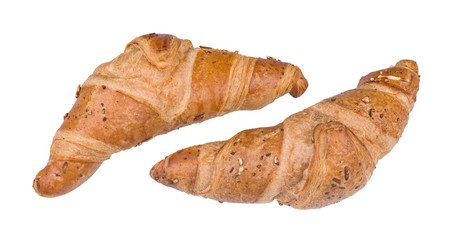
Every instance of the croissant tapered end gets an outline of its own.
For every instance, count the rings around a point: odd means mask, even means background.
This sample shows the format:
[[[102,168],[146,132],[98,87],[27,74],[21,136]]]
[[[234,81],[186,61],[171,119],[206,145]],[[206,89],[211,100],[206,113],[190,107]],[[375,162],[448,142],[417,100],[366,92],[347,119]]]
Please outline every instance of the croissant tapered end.
[[[415,61],[406,59],[404,60],[400,60],[400,61],[396,63],[396,67],[405,67],[410,69],[416,73],[417,74],[419,73],[419,69],[417,63]]]
[[[158,182],[162,184],[193,195],[202,195],[208,192],[210,189],[212,174],[214,170],[214,160],[220,148],[225,144],[222,140],[218,142],[213,142],[202,145],[194,146],[177,151],[156,164],[150,171],[150,176]]]
[[[416,61],[404,59],[397,62],[395,66],[372,72],[362,77],[358,83],[358,87],[372,89],[378,89],[401,99],[410,110],[412,109],[416,100],[416,96],[419,89],[420,76],[418,75],[419,69]]]
[[[99,162],[84,162],[62,161],[54,161],[50,160],[44,169],[43,169],[38,173],[33,182],[33,188],[40,196],[47,197],[55,197],[63,195],[75,189],[91,177],[102,164]]]
[[[165,185],[179,190],[185,192],[189,193],[193,188],[196,174],[197,174],[198,161],[199,151],[190,151],[194,149],[187,149],[181,150],[167,157],[163,160],[159,162],[151,169],[150,174],[151,177],[158,182]]]
[[[302,73],[303,72],[299,69],[298,68],[294,75],[294,83],[293,87],[290,91],[291,96],[296,98],[301,96],[306,90],[308,86],[308,82]]]

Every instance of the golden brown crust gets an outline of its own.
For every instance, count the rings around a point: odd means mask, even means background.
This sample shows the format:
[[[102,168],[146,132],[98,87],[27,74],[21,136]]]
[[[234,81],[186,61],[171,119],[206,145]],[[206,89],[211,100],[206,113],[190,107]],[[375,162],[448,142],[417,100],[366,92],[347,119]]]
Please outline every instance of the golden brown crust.
[[[67,161],[61,161],[49,160],[49,161],[45,168],[38,173],[33,183],[33,186],[36,192],[42,196],[49,197],[54,197],[62,195],[78,187],[91,177],[102,164],[99,162],[89,162]]]
[[[148,34],[135,39],[128,44],[124,52],[111,61],[100,65],[78,90],[76,95],[78,99],[69,113],[65,115],[63,123],[53,139],[48,165],[39,173],[34,181],[34,188],[38,194],[49,197],[61,195],[73,190],[85,181],[93,174],[103,161],[109,159],[112,154],[135,146],[156,136],[190,124],[199,122],[237,110],[261,108],[288,92],[295,96],[301,95],[307,87],[307,82],[298,67],[275,60],[264,60],[243,56],[235,52],[206,48],[193,48],[190,41],[177,38],[171,35],[157,34]],[[271,67],[279,67],[279,72]],[[170,168],[172,164],[166,166]]]
[[[209,162],[212,167],[203,169],[205,176],[210,174],[205,192],[194,192],[191,184],[180,184],[180,176],[197,181],[201,171],[184,171],[196,165],[200,165],[201,158],[194,155],[189,161],[181,160],[189,157],[185,149],[169,156],[151,169],[150,175],[159,182],[188,193],[223,201],[248,203],[261,202],[269,202],[275,199],[280,203],[300,209],[318,208],[335,203],[352,195],[365,186],[372,174],[379,159],[388,153],[398,141],[408,120],[408,116],[414,104],[419,84],[419,79],[416,62],[409,60],[402,60],[393,67],[372,73],[362,78],[357,89],[350,90],[325,100],[287,118],[283,123],[273,127],[245,130],[226,141],[191,147],[194,152],[203,151],[210,145],[210,159],[204,158],[203,162]],[[163,181],[160,176],[167,174],[168,169],[161,162],[183,161],[186,167],[172,172],[172,182]]]
[[[223,147],[216,156],[215,167],[213,179],[224,179],[224,181],[216,181],[211,184],[211,190],[204,196],[222,201],[235,202],[249,202],[247,203],[257,202],[264,193],[272,180],[275,169],[279,167],[278,159],[280,151],[280,146],[276,144],[282,141],[283,133],[270,128],[264,128],[260,129],[256,129],[241,132],[225,143]],[[252,138],[256,139],[256,141],[246,141]],[[267,179],[263,182],[259,179]],[[236,191],[230,191],[233,187]]]
[[[296,200],[291,202],[280,202],[296,208],[318,208],[335,203],[352,195],[357,191],[364,187],[367,181],[371,176],[375,165],[369,153],[365,147],[351,131],[340,122],[331,122],[321,123],[314,128],[313,139],[314,137],[314,150],[311,161],[308,167],[307,183]]]

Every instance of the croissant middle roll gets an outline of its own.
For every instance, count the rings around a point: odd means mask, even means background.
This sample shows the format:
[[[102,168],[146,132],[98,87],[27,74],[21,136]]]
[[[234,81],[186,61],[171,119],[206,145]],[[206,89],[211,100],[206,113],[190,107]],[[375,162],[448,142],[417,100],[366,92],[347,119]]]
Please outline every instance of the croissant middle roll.
[[[42,196],[51,197],[57,196],[70,192],[88,179],[98,169],[102,162],[110,158],[112,154],[138,145],[158,135],[163,134],[178,128],[219,116],[238,110],[252,110],[262,108],[288,92],[294,97],[300,96],[307,89],[307,82],[299,68],[293,65],[269,58],[265,59],[248,57],[232,52],[205,47],[193,48],[190,40],[183,40],[171,35],[155,34],[148,34],[135,39],[128,44],[124,52],[111,61],[100,65],[78,90],[76,94],[77,100],[71,111],[64,116],[64,121],[54,137],[47,166],[37,174],[33,185],[36,192]]]
[[[388,153],[401,137],[416,99],[416,94],[419,88],[418,68],[415,62],[410,60],[402,60],[393,67],[371,73],[361,78],[358,87],[322,101],[285,119],[282,123],[272,127],[252,129],[240,132],[227,141],[215,142],[187,148],[170,155],[155,165],[150,172],[151,177],[162,184],[191,194],[226,202],[253,203],[266,203],[276,199],[279,203],[300,209],[319,208],[335,203],[352,195],[364,187],[371,176],[379,159]]]

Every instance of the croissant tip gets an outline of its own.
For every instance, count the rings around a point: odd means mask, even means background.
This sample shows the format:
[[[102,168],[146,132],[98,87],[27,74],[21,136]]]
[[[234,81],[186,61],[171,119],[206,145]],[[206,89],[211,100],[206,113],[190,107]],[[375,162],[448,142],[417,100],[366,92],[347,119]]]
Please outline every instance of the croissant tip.
[[[308,82],[302,73],[300,69],[297,69],[294,76],[295,80],[294,86],[293,87],[290,92],[290,95],[295,98],[297,98],[301,96],[306,90],[308,86]]]
[[[51,198],[56,197],[61,195],[63,194],[58,194],[51,189],[50,184],[49,185],[47,180],[42,181],[42,176],[40,176],[42,172],[43,171],[40,171],[33,181],[33,187],[36,193],[41,196],[44,197]]]
[[[58,161],[50,160],[44,169],[41,170],[36,176],[33,182],[33,187],[36,193],[41,196],[50,198],[51,197],[57,197],[70,192],[78,187],[94,174],[101,164],[100,162],[88,162]]]
[[[160,161],[151,168],[149,173],[150,177],[157,181],[159,180],[160,176],[164,172],[163,165],[163,161]]]
[[[33,183],[33,187],[35,191],[38,195],[43,196],[41,193],[40,188],[40,178],[38,176],[34,179]]]
[[[396,67],[405,67],[413,71],[417,74],[419,73],[419,69],[417,64],[416,61],[407,59],[403,59],[405,60],[400,60],[400,61],[396,63]]]

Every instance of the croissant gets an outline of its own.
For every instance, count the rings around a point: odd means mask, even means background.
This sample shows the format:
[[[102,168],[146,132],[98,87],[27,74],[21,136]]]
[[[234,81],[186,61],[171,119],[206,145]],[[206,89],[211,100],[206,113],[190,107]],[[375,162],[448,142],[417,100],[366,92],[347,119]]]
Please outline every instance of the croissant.
[[[221,202],[254,203],[264,203],[276,200],[282,205],[286,205],[299,209],[319,208],[335,203],[352,195],[363,188],[372,175],[378,161],[391,150],[401,136],[415,102],[419,84],[418,68],[416,62],[409,60],[401,60],[393,67],[371,73],[361,78],[358,87],[322,101],[289,117],[276,126],[242,131],[226,141],[213,142],[180,150],[159,162],[151,169],[150,174],[153,179],[167,186],[172,187],[187,193],[217,200]]]
[[[294,97],[300,96],[307,89],[307,82],[299,67],[270,58],[265,59],[242,56],[236,52],[231,52],[204,47],[194,48],[189,40],[183,40],[171,35],[149,34],[134,39],[126,47],[124,52],[111,61],[100,65],[78,90],[76,94],[77,101],[69,113],[64,116],[64,122],[56,133],[51,146],[49,160],[46,167],[38,173],[33,183],[35,191],[40,195],[48,197],[58,196],[70,192],[84,182],[114,153],[133,147],[156,136],[190,124],[197,123],[237,110],[250,110],[262,108],[284,94],[289,93]]]

